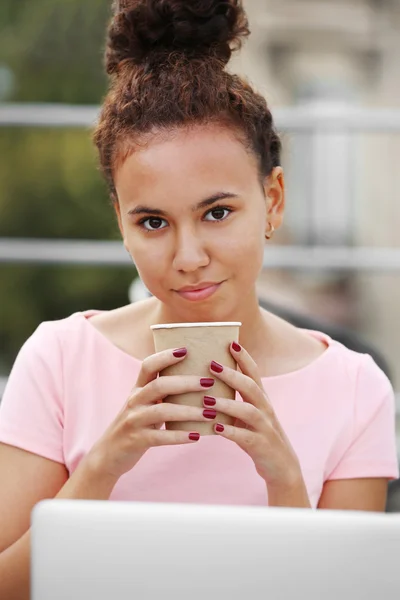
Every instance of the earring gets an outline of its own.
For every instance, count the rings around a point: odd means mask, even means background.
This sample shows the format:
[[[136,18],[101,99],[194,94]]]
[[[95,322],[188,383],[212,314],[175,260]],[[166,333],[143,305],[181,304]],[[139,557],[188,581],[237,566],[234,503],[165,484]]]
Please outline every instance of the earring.
[[[274,226],[270,223],[270,230],[265,234],[265,238],[268,240],[270,240],[272,237],[275,230]]]

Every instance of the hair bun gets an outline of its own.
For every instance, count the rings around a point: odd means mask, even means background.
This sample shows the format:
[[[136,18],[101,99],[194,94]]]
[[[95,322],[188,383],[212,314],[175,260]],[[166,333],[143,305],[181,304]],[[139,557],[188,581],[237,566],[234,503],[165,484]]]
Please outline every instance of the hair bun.
[[[115,73],[121,63],[128,60],[136,64],[142,64],[160,56],[176,51],[198,57],[213,54],[225,64],[229,61],[232,51],[240,48],[242,39],[249,34],[248,21],[240,0],[115,0],[113,4],[114,16],[109,29],[106,56],[106,67],[109,74]]]

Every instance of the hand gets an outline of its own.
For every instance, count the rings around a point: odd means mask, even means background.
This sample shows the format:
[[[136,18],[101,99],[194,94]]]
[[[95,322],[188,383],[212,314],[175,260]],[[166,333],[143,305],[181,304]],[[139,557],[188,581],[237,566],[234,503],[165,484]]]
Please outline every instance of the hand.
[[[275,414],[262,384],[257,365],[245,349],[241,348],[239,344],[233,343],[230,347],[230,351],[240,368],[240,372],[212,361],[210,367],[211,373],[239,393],[244,402],[221,398],[213,398],[206,400],[211,396],[205,396],[204,405],[230,416],[236,419],[233,426],[216,424],[214,428],[218,434],[238,444],[253,460],[258,473],[266,482],[268,487],[274,487],[282,489],[293,487],[302,481],[301,469],[298,458],[293,449]]]
[[[190,433],[183,431],[161,430],[163,423],[170,421],[207,421],[203,414],[203,408],[198,408],[161,402],[165,397],[181,393],[205,391],[209,386],[198,376],[158,376],[158,372],[185,359],[187,349],[178,349],[175,357],[172,350],[167,350],[151,355],[144,360],[135,386],[122,410],[103,435],[95,444],[86,457],[86,464],[90,465],[96,472],[116,482],[122,475],[132,469],[148,449],[155,446],[184,444],[196,442],[200,436],[197,432]],[[208,383],[214,384],[212,379]]]

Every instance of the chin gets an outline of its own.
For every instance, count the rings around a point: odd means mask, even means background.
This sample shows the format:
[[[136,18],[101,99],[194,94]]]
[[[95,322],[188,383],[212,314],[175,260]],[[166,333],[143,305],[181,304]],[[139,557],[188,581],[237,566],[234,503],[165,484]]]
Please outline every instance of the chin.
[[[233,317],[239,311],[233,307],[229,297],[211,297],[203,301],[193,302],[187,302],[178,296],[173,290],[167,296],[165,293],[152,295],[159,301],[162,312],[165,316],[161,318],[166,318],[166,315],[175,322],[210,322],[240,320]]]
[[[195,306],[189,307],[184,311],[185,319],[186,321],[197,322],[220,322],[234,320],[229,316],[233,313],[225,306],[217,305],[210,303],[196,304]],[[178,312],[182,314],[182,310]]]

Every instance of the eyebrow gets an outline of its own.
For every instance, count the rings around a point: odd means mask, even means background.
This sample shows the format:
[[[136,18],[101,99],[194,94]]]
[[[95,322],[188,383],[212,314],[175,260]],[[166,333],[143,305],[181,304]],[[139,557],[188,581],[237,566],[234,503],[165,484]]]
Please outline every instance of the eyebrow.
[[[217,201],[222,199],[233,198],[238,198],[237,194],[226,192],[218,192],[203,200],[197,204],[191,207],[192,212],[195,212],[201,209],[203,209],[211,205]],[[149,214],[160,216],[168,216],[168,213],[165,211],[160,209],[148,207],[143,205],[138,205],[138,206],[128,211],[129,215]]]

